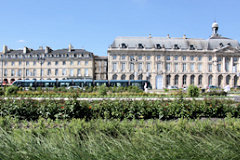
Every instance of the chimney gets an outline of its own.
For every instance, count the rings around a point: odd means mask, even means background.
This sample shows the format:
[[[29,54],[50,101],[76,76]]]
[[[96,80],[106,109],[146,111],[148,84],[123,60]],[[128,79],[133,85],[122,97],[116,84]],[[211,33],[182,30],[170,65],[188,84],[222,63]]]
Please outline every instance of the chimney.
[[[73,47],[72,46],[70,43],[68,47],[68,52],[71,52]]]
[[[183,36],[183,39],[187,39],[185,33]]]
[[[3,47],[3,51],[1,52],[6,53],[8,52],[8,48],[5,44]]]
[[[45,49],[45,53],[49,53],[50,51],[50,47],[46,46]]]
[[[23,52],[24,54],[28,53],[28,48],[26,47],[24,47]]]

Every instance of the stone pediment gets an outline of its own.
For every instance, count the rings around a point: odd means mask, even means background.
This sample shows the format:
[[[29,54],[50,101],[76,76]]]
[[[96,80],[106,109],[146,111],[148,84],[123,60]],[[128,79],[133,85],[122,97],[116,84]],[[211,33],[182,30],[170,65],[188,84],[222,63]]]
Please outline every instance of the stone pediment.
[[[224,53],[222,52],[227,53],[240,53],[240,49],[232,47],[233,46],[228,46],[220,48],[214,51],[218,53]]]

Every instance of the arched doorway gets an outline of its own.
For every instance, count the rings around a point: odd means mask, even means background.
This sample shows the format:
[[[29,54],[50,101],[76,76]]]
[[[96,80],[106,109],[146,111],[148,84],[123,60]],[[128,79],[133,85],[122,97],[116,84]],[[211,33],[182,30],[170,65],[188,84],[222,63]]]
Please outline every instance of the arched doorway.
[[[223,76],[221,75],[219,75],[218,78],[218,86],[221,87],[222,85]]]
[[[238,80],[238,76],[236,74],[234,77],[234,87],[238,86],[238,82],[237,84]]]
[[[229,85],[230,83],[230,77],[231,79],[230,75],[227,75],[226,78],[226,85]]]

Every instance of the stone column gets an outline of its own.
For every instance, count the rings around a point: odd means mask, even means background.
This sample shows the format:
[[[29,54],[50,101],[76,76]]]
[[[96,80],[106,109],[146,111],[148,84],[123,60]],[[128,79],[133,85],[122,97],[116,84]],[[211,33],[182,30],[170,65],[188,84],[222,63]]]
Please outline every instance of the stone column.
[[[225,73],[226,72],[225,67],[226,59],[227,58],[223,57],[222,62],[222,72]]]
[[[233,71],[233,57],[230,57],[229,72],[232,73]]]
[[[183,75],[179,75],[178,83],[178,87],[181,88],[183,87],[182,82],[183,84],[182,78],[183,80]]]

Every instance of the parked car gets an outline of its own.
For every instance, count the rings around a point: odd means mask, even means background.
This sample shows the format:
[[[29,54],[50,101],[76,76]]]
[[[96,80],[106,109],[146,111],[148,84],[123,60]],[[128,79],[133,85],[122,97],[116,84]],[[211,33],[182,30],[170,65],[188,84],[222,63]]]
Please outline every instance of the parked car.
[[[208,88],[211,89],[222,89],[220,87],[212,85],[209,85]]]
[[[170,90],[174,89],[178,89],[178,87],[176,86],[168,86],[169,91]]]

